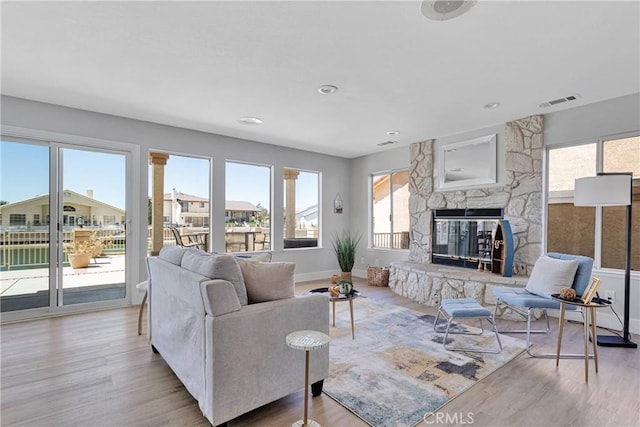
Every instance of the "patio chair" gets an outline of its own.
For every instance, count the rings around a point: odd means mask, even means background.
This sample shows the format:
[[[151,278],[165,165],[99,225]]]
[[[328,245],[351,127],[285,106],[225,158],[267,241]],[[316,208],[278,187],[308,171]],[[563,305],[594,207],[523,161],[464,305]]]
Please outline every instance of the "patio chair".
[[[185,248],[192,247],[203,250],[206,250],[206,242],[200,240],[200,235],[182,235],[177,227],[173,226],[169,227],[174,237],[177,245]]]
[[[507,307],[525,318],[527,323],[526,330],[501,330],[500,333],[526,333],[526,351],[531,357],[546,358],[555,358],[557,354],[535,354],[531,352],[531,334],[538,333],[550,333],[550,327],[547,309],[560,309],[560,303],[550,298],[550,294],[559,293],[560,287],[572,287],[580,298],[590,283],[593,263],[593,259],[589,257],[557,253],[549,253],[539,258],[535,265],[528,282],[525,288],[497,287],[492,291],[497,298],[494,316],[496,318],[501,307]],[[546,321],[546,329],[532,329],[532,319],[535,310],[540,310]],[[584,358],[584,354],[562,354],[561,358]],[[584,319],[584,313],[579,307],[567,305],[566,310],[578,310]],[[574,263],[565,263],[557,262],[558,260],[565,261],[577,260],[577,269]]]

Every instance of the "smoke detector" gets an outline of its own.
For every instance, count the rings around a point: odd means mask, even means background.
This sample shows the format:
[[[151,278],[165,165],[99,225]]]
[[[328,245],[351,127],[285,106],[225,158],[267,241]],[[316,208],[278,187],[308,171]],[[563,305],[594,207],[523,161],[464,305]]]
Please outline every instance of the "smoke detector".
[[[420,7],[421,14],[432,20],[449,20],[457,17],[465,13],[469,10],[476,4],[477,0],[423,0]]]

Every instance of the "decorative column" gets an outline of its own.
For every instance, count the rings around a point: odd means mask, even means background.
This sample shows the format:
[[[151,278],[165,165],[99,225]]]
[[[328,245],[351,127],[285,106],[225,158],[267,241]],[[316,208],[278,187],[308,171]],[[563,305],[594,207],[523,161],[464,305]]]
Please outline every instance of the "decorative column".
[[[295,228],[296,224],[295,213],[295,183],[300,172],[296,170],[284,169],[285,189],[286,200],[285,209],[285,238],[295,238]]]
[[[153,166],[152,175],[152,246],[151,255],[158,255],[163,245],[163,215],[164,193],[164,168],[167,163],[169,156],[168,154],[151,152],[149,155],[149,164]]]

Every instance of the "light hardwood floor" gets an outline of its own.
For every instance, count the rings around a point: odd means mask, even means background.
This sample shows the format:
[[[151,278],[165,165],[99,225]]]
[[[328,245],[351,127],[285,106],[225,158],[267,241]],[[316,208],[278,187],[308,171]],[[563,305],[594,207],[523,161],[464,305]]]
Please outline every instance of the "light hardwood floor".
[[[1,325],[1,401],[0,424],[7,426],[209,426],[195,402],[159,356],[152,353],[145,336],[137,336],[137,307],[119,309]],[[524,354],[486,378],[441,409],[442,416],[478,426],[640,426],[640,354],[638,350],[598,347],[600,363],[599,373],[595,374],[591,362],[589,383],[584,383],[584,362],[580,360],[561,360],[560,367],[556,369],[554,360],[533,359]],[[228,427],[263,426],[288,426],[302,416],[303,394],[302,390],[231,421]],[[325,427],[362,426],[366,424],[324,394],[310,401],[310,416]],[[433,314],[435,310],[394,294],[387,288],[368,287],[363,279],[356,279],[356,288],[369,297]],[[564,330],[563,350],[582,351],[582,326],[568,323]],[[551,336],[535,335],[536,350],[555,351],[556,325],[554,321]],[[308,282],[296,286],[300,294],[318,286],[326,286],[326,282]],[[430,418],[431,425],[455,425],[445,419]],[[354,302],[356,321],[358,316],[357,301]]]

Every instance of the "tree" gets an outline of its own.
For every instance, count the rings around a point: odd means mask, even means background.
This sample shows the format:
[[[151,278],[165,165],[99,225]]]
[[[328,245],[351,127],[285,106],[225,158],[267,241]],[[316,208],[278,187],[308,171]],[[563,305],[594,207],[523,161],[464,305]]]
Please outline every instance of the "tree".
[[[256,207],[258,210],[255,216],[256,222],[262,225],[268,224],[269,222],[269,213],[268,209],[263,207],[259,202]]]

